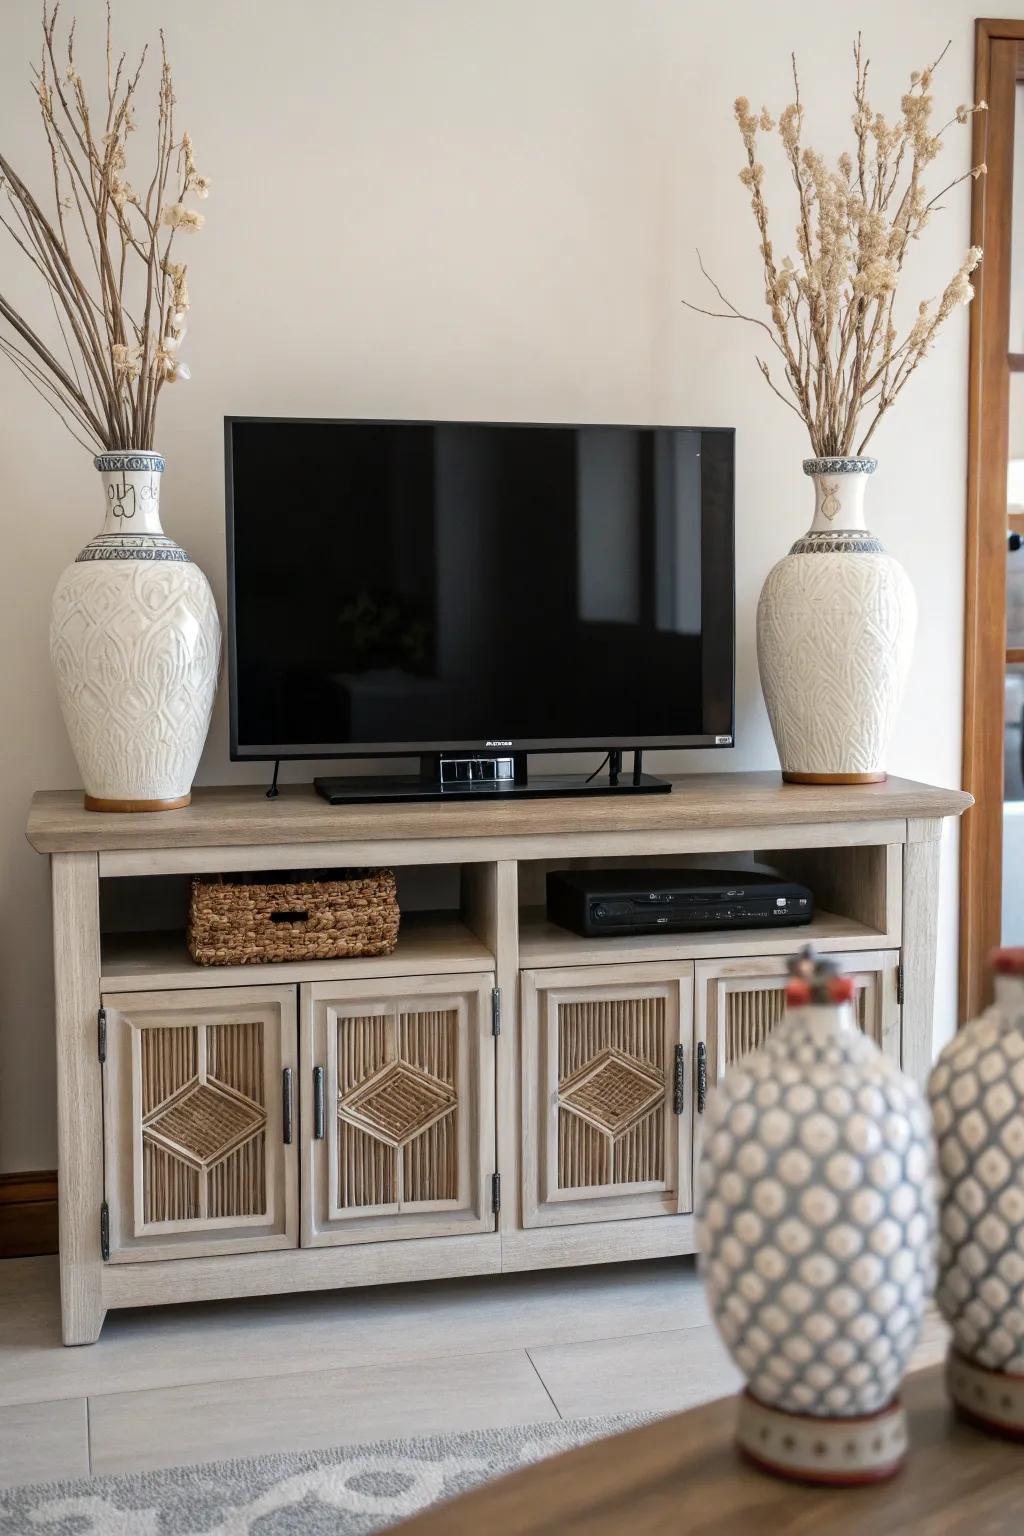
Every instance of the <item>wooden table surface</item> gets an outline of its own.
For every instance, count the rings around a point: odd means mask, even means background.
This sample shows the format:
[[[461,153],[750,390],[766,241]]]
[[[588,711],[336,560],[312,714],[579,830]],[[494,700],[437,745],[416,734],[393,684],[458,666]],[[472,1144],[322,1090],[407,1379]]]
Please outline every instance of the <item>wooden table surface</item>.
[[[308,783],[282,786],[278,799],[267,800],[264,784],[195,788],[188,808],[151,814],[97,813],[84,810],[81,790],[38,791],[33,798],[26,834],[32,847],[43,853],[176,847],[260,845],[340,840],[519,836],[618,831],[673,831],[946,817],[960,814],[972,804],[969,794],[891,777],[884,783],[852,786],[783,784],[780,773],[747,771],[668,776],[676,792],[668,794],[439,803],[330,806]]]
[[[941,1366],[911,1374],[902,1395],[910,1413],[911,1454],[905,1469],[888,1483],[864,1489],[822,1489],[787,1483],[765,1476],[743,1462],[731,1444],[736,1399],[728,1398],[565,1453],[492,1482],[453,1501],[427,1511],[396,1528],[404,1536],[640,1536],[856,1536],[1021,1536],[1024,1531],[1024,1445],[992,1437],[955,1420],[945,1394]]]

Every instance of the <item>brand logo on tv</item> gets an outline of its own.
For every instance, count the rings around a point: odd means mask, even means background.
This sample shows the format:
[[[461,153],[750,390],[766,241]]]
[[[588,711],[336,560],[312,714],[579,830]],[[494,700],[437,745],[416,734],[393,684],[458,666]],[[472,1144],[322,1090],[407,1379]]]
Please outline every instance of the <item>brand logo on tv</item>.
[[[510,747],[513,745],[512,740],[485,740],[485,746],[489,748],[500,747]]]

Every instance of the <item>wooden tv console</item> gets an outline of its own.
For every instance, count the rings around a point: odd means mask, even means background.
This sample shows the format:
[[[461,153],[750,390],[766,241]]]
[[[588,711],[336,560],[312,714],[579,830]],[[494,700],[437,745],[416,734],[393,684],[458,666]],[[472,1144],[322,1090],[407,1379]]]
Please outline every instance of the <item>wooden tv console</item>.
[[[27,838],[52,864],[58,1082],[60,1253],[64,1342],[96,1341],[107,1309],[692,1253],[694,1146],[700,1123],[699,1085],[763,1037],[779,1017],[786,956],[810,939],[856,975],[860,1025],[919,1079],[930,1064],[940,821],[969,807],[969,795],[900,780],[858,787],[783,785],[774,772],[678,776],[672,795],[332,808],[306,787],[286,787],[274,802],[257,786],[197,789],[188,809],[140,815],[86,813],[79,792],[39,792],[33,800]],[[196,967],[184,951],[184,879],[194,873],[369,866],[390,864],[412,894],[439,888],[441,910],[405,913],[397,949],[390,957],[219,968]],[[544,873],[575,862],[668,863],[754,853],[813,886],[819,909],[810,928],[586,940],[546,921]]]

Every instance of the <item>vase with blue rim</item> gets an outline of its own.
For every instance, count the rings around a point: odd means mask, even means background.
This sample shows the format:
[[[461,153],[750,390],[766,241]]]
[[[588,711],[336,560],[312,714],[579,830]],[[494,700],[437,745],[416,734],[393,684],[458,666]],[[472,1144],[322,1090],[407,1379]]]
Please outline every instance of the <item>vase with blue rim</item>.
[[[221,628],[209,582],[187,553],[162,531],[159,507],[164,458],[151,450],[111,450],[93,459],[102,481],[106,515],[103,527],[58,579],[51,608],[50,649],[61,709],[84,786],[87,809],[116,812],[174,810],[188,805],[193,781],[208,731],[220,668]]]

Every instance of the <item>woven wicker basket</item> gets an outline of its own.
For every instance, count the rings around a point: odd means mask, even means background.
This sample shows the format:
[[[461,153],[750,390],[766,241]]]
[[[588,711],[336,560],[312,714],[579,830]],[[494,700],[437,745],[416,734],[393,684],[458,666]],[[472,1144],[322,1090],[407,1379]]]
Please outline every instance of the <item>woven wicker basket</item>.
[[[327,959],[388,954],[396,948],[400,919],[394,871],[384,870],[329,870],[318,879],[287,879],[289,872],[273,883],[242,875],[195,876],[192,882],[187,929],[187,947],[192,960],[201,965],[239,965],[310,959]]]

